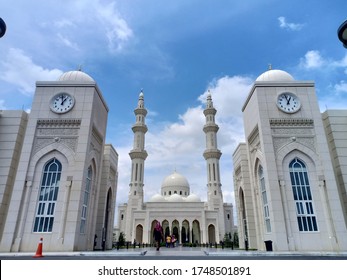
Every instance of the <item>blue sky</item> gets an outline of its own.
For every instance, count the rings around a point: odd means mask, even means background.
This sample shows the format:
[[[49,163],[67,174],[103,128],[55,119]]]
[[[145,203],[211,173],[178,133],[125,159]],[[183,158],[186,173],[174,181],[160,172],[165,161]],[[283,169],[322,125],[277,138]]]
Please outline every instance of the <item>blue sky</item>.
[[[131,127],[135,120],[133,112],[141,88],[145,95],[145,105],[149,111],[147,119],[146,149],[149,155],[145,167],[145,201],[159,191],[162,180],[175,169],[187,178],[191,186],[191,191],[206,199],[206,168],[202,154],[205,148],[205,140],[202,128],[204,121],[203,110],[207,90],[210,89],[217,112],[217,121],[220,127],[218,134],[218,144],[223,154],[221,160],[221,175],[225,201],[234,203],[232,172],[232,154],[238,143],[244,140],[241,109],[250,88],[255,79],[272,65],[273,69],[285,70],[298,80],[314,80],[321,110],[347,107],[347,52],[337,38],[337,29],[346,18],[347,2],[340,0],[331,1],[297,0],[218,0],[178,0],[174,1],[142,0],[113,1],[107,0],[63,1],[37,0],[33,1],[18,0],[14,2],[2,1],[0,16],[7,23],[7,33],[0,40],[0,109],[22,109],[30,111],[36,81],[55,80],[64,72],[80,68],[95,79],[110,108],[106,143],[113,143],[119,154],[119,177],[117,203],[126,203],[130,175],[130,161],[128,153],[132,147],[133,137]]]

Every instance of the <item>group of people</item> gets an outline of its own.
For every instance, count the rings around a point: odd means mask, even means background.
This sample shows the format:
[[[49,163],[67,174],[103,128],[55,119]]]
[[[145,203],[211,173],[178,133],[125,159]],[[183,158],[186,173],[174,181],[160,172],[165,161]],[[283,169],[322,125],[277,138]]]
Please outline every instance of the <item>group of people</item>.
[[[175,236],[176,235],[169,235],[166,237],[166,241],[164,238],[163,229],[160,223],[161,222],[157,222],[155,227],[154,229],[153,236],[156,243],[156,250],[159,251],[161,242],[165,240],[166,242],[166,247],[175,247],[175,244],[177,240]]]
[[[166,240],[166,246],[167,248],[174,247],[175,247],[175,244],[177,240],[175,237],[175,235],[169,236],[171,235],[167,235]]]

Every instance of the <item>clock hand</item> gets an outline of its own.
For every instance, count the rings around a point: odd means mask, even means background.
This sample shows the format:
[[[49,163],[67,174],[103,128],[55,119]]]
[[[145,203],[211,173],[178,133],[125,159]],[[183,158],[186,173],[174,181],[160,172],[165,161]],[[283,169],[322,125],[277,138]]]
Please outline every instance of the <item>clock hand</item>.
[[[291,97],[290,96],[288,100],[287,98],[287,105],[291,105],[290,104]]]
[[[62,98],[62,100],[61,105],[65,104],[64,103],[67,99],[67,97],[64,98],[66,99]]]

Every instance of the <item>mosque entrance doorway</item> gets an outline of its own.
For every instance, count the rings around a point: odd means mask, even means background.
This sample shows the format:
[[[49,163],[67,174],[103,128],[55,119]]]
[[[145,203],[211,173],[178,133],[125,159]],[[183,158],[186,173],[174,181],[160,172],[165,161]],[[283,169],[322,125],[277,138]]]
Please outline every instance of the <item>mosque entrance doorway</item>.
[[[165,219],[162,223],[163,230],[165,241],[166,239],[166,238],[169,234],[170,236],[170,231],[169,222],[166,220]]]
[[[215,243],[216,241],[215,233],[215,229],[214,225],[210,224],[212,225],[209,225],[208,230],[208,237],[209,243]]]
[[[192,226],[192,242],[199,243],[201,243],[201,237],[200,226],[199,221],[195,220],[194,219]]]
[[[136,228],[136,242],[139,243],[143,243],[143,227],[142,225],[138,225]]]
[[[172,235],[174,235],[176,239],[179,243],[181,242],[179,232],[179,223],[176,219],[174,222],[173,220],[172,227]]]
[[[182,224],[181,235],[181,243],[188,243],[190,241],[189,234],[189,224],[187,220],[184,220]]]

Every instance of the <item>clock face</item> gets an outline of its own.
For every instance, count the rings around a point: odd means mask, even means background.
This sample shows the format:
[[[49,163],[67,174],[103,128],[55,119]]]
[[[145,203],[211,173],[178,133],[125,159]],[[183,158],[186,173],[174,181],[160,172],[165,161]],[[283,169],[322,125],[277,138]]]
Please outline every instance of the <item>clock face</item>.
[[[50,105],[51,110],[56,113],[65,113],[67,112],[73,108],[75,102],[74,97],[66,93],[57,93],[52,99]]]
[[[301,107],[301,103],[298,97],[294,94],[290,92],[284,92],[279,95],[277,99],[277,105],[279,108],[281,110],[287,113],[293,113],[297,112],[300,108]]]

